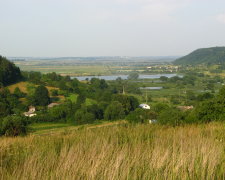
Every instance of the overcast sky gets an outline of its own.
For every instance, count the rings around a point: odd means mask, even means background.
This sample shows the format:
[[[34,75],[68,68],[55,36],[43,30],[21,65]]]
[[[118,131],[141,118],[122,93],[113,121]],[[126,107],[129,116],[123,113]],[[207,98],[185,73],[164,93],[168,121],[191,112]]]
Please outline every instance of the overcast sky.
[[[46,56],[50,57],[63,56],[156,56],[179,55],[184,55],[198,48],[216,46],[225,46],[225,0],[0,0],[0,54],[4,56]]]

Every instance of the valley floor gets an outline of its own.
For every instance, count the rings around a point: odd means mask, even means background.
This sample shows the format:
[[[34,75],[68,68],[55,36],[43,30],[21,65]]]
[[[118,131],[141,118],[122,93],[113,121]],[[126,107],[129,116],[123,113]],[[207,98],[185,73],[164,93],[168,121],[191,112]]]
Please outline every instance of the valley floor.
[[[93,128],[83,126],[70,131],[60,131],[50,136],[41,136],[33,134],[26,137],[8,138],[4,137],[0,139],[0,179],[74,179],[110,179],[112,180],[125,179],[221,179],[225,178],[224,170],[225,166],[225,133],[224,135],[225,127],[223,123],[213,123],[205,125],[189,125],[182,127],[169,127],[154,125],[131,125],[118,123],[110,126],[104,125],[94,125]]]

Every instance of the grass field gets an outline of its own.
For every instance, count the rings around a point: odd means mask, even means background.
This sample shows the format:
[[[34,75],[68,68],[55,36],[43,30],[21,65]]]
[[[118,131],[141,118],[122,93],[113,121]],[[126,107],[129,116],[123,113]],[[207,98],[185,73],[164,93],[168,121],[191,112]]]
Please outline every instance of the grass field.
[[[22,65],[18,64],[19,67],[24,71],[35,71],[43,73],[48,73],[55,72],[59,74],[66,75],[77,76],[84,75],[82,76],[89,75],[95,75],[106,74],[110,74],[108,68],[102,65],[69,65],[51,66],[47,66],[29,65]]]
[[[28,82],[18,82],[20,83],[16,83],[12,85],[8,86],[9,91],[10,91],[12,94],[17,86],[22,92],[27,93],[28,92],[27,88]]]
[[[16,88],[18,87],[22,92],[27,93],[28,93],[29,89],[30,88],[34,88],[32,87],[38,86],[28,82],[19,82],[12,85],[9,85],[7,88],[9,89],[10,93],[13,93],[15,89]],[[46,87],[48,90],[50,94],[51,90],[56,89],[54,90],[59,90],[59,88],[47,86]],[[57,99],[58,97],[60,101],[64,101],[65,99],[65,97],[63,96],[59,96],[61,95],[57,96]],[[21,98],[21,101],[25,101],[26,100],[25,98]]]
[[[70,100],[73,102],[76,102],[77,100],[78,94],[72,94],[68,97],[66,98]],[[89,98],[86,98],[85,105],[89,106],[87,105],[90,105],[98,103],[94,100]]]
[[[225,154],[224,150],[225,146],[225,126],[221,123],[212,123],[205,125],[190,125],[182,127],[166,127],[154,125],[140,125],[130,126],[126,124],[114,126],[104,126],[97,128],[79,128],[71,132],[62,132],[58,134],[43,136],[31,135],[26,137],[8,138],[5,137],[0,139],[0,178],[5,180],[10,179],[88,179],[109,179],[113,180],[124,179],[184,179],[204,179],[208,180],[225,178],[224,170],[225,166]]]
[[[29,135],[54,135],[58,134],[71,132],[75,130],[82,129],[82,128],[91,129],[100,127],[113,126],[120,124],[125,124],[128,122],[124,120],[120,120],[122,121],[116,121],[112,122],[106,121],[97,121],[94,123],[93,124],[77,125],[70,123],[34,123],[29,126]]]
[[[36,86],[38,85],[34,85],[28,82],[27,82],[21,81],[23,82],[19,82],[12,85],[8,86],[8,88],[12,94],[17,86],[22,92],[27,93],[28,92],[27,88],[28,90],[28,86]],[[59,88],[47,86],[45,87],[49,90],[47,91],[50,91],[54,89],[59,90]]]

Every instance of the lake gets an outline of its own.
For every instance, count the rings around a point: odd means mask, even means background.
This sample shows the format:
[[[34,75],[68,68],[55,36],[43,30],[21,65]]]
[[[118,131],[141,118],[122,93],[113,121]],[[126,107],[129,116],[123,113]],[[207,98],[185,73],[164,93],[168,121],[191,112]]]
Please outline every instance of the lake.
[[[79,76],[73,77],[71,78],[76,78],[81,81],[86,80],[88,78],[89,80],[93,78],[96,78],[108,80],[115,80],[119,77],[121,77],[123,79],[127,79],[128,75],[110,75],[106,76]],[[156,79],[162,77],[160,76],[165,76],[169,78],[176,76],[182,77],[182,76],[175,74],[161,74],[147,75],[141,74],[140,76],[139,74],[139,79]]]

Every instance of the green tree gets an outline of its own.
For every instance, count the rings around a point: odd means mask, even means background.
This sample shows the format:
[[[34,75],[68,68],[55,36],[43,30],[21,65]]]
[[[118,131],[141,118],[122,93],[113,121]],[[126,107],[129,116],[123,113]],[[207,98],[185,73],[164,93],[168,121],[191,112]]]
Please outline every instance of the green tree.
[[[13,94],[15,95],[19,98],[25,97],[25,93],[22,92],[19,88],[20,87],[16,87]]]
[[[168,104],[162,103],[158,103],[154,105],[153,108],[153,109],[156,113],[160,113],[165,110],[169,108]]]
[[[116,101],[120,102],[122,105],[126,115],[130,113],[129,112],[134,110],[139,106],[139,102],[138,101],[135,97],[131,96],[129,96],[121,94],[118,94],[113,96],[113,100]]]
[[[83,108],[82,108],[76,111],[75,116],[75,120],[76,124],[80,124],[93,123],[95,119],[95,118],[94,114],[93,114],[89,112],[88,113],[86,107],[85,107]]]
[[[9,115],[11,113],[9,105],[5,102],[0,102],[0,117],[3,117]]]
[[[123,107],[121,103],[117,101],[113,101],[106,109],[104,114],[104,118],[107,120],[112,120],[123,119],[125,116],[125,112]]]
[[[51,89],[51,95],[54,96],[58,96],[58,90],[57,89],[53,89],[52,91]]]
[[[168,81],[168,77],[164,76],[161,76],[159,79],[164,82]]]
[[[21,75],[20,69],[17,67],[11,62],[4,57],[0,56],[0,84],[4,85],[5,86],[9,84],[14,83],[19,80],[21,80],[22,76]]]
[[[50,103],[50,99],[48,90],[45,86],[41,85],[42,86],[38,86],[35,90],[34,97],[33,95],[35,105],[44,106],[48,105]]]
[[[27,131],[27,126],[28,124],[25,118],[24,117],[16,116],[8,116],[4,118],[3,119],[3,120],[1,124],[1,130],[3,134],[7,136],[11,136],[26,135]]]
[[[167,125],[177,126],[182,124],[185,123],[185,117],[184,112],[183,112],[180,110],[176,108],[168,108],[160,112],[157,120],[160,124]]]
[[[157,115],[154,111],[144,109],[140,108],[137,108],[137,109],[129,114],[126,118],[130,123],[148,123],[150,119],[151,120],[156,119]]]
[[[86,99],[85,95],[82,93],[78,95],[76,103],[77,104],[81,105],[81,104],[85,103]]]
[[[94,105],[87,106],[87,110],[88,112],[93,114],[96,120],[100,120],[104,118],[104,114],[103,107],[102,109],[99,105],[95,104],[92,104]]]

